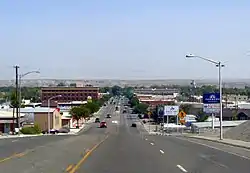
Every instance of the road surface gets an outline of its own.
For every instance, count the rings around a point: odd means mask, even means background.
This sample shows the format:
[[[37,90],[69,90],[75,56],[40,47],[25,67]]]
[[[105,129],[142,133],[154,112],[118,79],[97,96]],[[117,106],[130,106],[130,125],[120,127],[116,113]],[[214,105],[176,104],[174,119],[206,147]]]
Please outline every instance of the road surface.
[[[101,129],[96,127],[96,125],[92,125],[90,129],[78,136],[70,137],[39,146],[8,159],[0,162],[0,169],[7,173],[58,173],[62,172],[79,173],[169,173],[181,173],[185,172],[196,173],[249,173],[250,167],[250,159],[247,157],[250,152],[248,150],[242,151],[244,149],[233,148],[231,152],[227,151],[229,147],[221,146],[214,144],[208,145],[200,141],[168,136],[148,136],[139,123],[134,115],[124,114],[117,115],[112,110],[112,119],[106,119],[108,124],[108,128]],[[137,129],[130,126],[134,120],[138,125]]]

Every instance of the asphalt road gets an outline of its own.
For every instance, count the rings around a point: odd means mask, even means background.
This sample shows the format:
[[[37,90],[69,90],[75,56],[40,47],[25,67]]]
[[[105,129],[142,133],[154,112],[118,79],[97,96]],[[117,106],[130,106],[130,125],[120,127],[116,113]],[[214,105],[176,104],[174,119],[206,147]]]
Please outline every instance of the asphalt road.
[[[114,112],[114,106],[111,106],[109,111],[113,115],[111,119],[105,119],[106,111],[101,118],[108,122],[108,128],[101,129],[94,124],[85,132],[80,135],[64,139],[41,146],[15,156],[4,161],[0,162],[0,169],[7,173],[37,173],[41,172],[58,173],[62,172],[79,173],[141,173],[151,173],[155,172],[160,173],[180,173],[184,172],[197,173],[238,173],[249,173],[250,167],[250,160],[240,149],[236,148],[231,148],[230,153],[228,147],[215,144],[206,144],[199,141],[185,139],[176,137],[156,136],[149,136],[145,134],[135,115],[127,114],[118,114]],[[132,122],[137,122],[138,128],[131,127]],[[250,152],[246,150],[245,153]]]
[[[42,136],[31,137],[17,138],[10,138],[0,139],[0,160],[13,155],[17,153],[20,153],[29,150],[39,147],[49,144],[57,142],[65,139],[74,137],[75,136],[67,135],[61,135],[63,136],[57,135],[46,135]],[[100,118],[101,120],[105,119],[105,114],[114,112],[114,105],[106,105],[108,106],[102,108],[100,111]],[[91,123],[93,124],[87,124],[87,127],[78,135],[80,135],[84,133],[92,133],[93,129],[95,130],[97,125],[99,125],[100,124],[95,124]]]

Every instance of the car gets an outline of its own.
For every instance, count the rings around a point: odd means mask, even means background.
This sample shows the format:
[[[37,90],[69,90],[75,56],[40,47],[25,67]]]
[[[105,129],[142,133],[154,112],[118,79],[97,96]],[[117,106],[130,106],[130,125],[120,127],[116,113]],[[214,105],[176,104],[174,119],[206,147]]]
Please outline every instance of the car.
[[[96,118],[95,121],[95,123],[100,123],[100,119],[98,118]]]
[[[137,124],[136,123],[132,123],[131,127],[137,127]]]
[[[107,123],[105,122],[101,122],[100,124],[100,128],[107,128]]]
[[[125,110],[123,110],[123,113],[127,113],[127,111]]]
[[[107,114],[106,118],[111,118],[111,115],[109,114]]]
[[[70,128],[66,127],[63,127],[59,129],[58,128],[57,133],[69,133],[70,132]]]

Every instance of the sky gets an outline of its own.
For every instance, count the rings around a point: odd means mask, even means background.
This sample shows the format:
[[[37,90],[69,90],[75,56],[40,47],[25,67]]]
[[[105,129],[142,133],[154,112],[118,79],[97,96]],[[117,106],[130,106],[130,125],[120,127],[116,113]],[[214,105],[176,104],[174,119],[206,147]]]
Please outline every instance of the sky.
[[[13,65],[19,65],[21,74],[38,69],[41,74],[32,74],[24,78],[35,78],[86,79],[207,79],[217,79],[218,71],[214,65],[197,58],[186,59],[185,55],[190,53],[224,63],[225,67],[222,71],[223,78],[250,78],[250,24],[249,20],[250,14],[250,0],[213,0],[201,2],[200,0],[95,0],[88,1],[79,0],[0,0],[0,79],[13,79],[15,74]]]

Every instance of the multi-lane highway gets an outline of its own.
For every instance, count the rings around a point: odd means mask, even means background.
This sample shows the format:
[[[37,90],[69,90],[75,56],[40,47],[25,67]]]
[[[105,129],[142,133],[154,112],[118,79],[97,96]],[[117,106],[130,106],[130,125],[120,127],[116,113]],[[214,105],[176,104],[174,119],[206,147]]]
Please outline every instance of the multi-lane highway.
[[[137,173],[141,172],[146,173],[151,173],[155,172],[160,173],[180,173],[184,172],[197,173],[235,173],[239,172],[244,173],[249,173],[250,167],[250,151],[238,148],[225,146],[225,145],[202,141],[170,136],[151,136],[147,135],[138,121],[136,115],[115,113],[115,105],[107,105],[102,111],[101,120],[107,121],[108,127],[103,129],[96,127],[100,124],[91,124],[88,129],[77,136],[57,136],[32,138],[24,142],[26,139],[18,139],[14,142],[7,140],[4,142],[0,141],[0,145],[10,151],[0,156],[5,156],[0,162],[0,169],[7,173],[15,173],[19,172],[26,173],[37,173],[41,172],[50,173],[68,172],[72,173],[76,172],[81,173]],[[18,145],[29,145],[18,149],[18,154],[14,155],[15,149]],[[106,113],[111,113],[112,119],[105,119]],[[138,124],[137,128],[130,127],[133,121]],[[8,158],[7,153],[12,154]],[[10,145],[9,147],[4,145]]]

